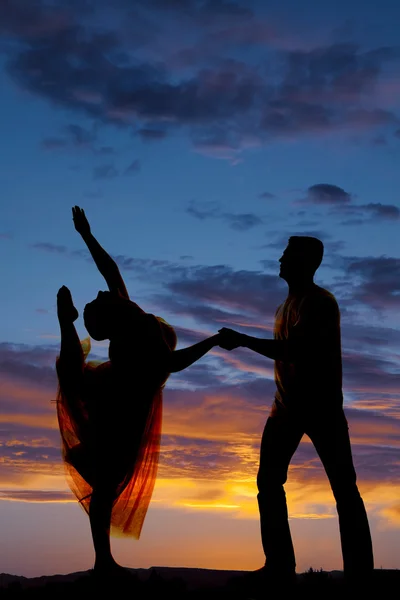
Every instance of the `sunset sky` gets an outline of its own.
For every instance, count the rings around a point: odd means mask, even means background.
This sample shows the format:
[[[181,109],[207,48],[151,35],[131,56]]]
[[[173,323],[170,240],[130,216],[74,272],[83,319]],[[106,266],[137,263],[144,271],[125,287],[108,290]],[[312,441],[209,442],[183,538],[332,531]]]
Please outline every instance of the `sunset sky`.
[[[377,568],[400,568],[400,50],[398,34],[400,4],[395,0],[317,2],[313,0],[230,1],[226,0],[0,0],[0,311],[0,571],[29,577],[86,570],[93,566],[93,552],[88,519],[67,486],[62,465],[54,399],[57,385],[54,366],[60,342],[55,303],[59,286],[68,285],[79,312],[105,286],[72,222],[71,206],[84,207],[95,236],[117,261],[132,298],[148,311],[161,316],[175,326],[181,348],[229,326],[252,335],[270,337],[275,309],[284,300],[288,287],[278,276],[278,260],[291,234],[316,235],[325,243],[325,257],[315,281],[335,293],[341,307],[345,403],[359,485],[369,516]],[[254,570],[263,564],[255,486],[261,434],[274,395],[273,362],[245,349],[228,352],[218,348],[184,372],[170,376],[164,398],[163,437],[158,479],[140,540],[112,539],[115,558],[128,567],[178,566]],[[336,511],[328,481],[310,440],[305,436],[293,460],[286,489],[299,573],[309,568],[343,569]],[[93,342],[91,358],[107,358],[107,344]],[[81,316],[76,324],[81,338],[86,336]]]

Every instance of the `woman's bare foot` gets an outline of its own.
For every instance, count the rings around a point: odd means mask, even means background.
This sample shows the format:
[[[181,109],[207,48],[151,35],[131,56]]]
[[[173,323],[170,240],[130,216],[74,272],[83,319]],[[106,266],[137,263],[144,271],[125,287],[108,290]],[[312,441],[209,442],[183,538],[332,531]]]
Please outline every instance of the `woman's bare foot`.
[[[57,294],[57,311],[60,321],[64,321],[73,322],[78,318],[79,314],[73,303],[72,296],[70,290],[66,286],[62,286],[59,290]]]

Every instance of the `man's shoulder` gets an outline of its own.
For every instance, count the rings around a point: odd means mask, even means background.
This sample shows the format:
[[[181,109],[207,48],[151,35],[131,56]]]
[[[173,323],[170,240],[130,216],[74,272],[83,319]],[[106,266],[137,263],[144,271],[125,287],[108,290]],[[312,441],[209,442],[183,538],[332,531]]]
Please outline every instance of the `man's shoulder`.
[[[315,285],[315,288],[313,293],[317,299],[325,300],[330,301],[336,304],[337,304],[337,301],[333,293],[328,290],[327,289],[317,285]]]
[[[336,312],[339,312],[339,308],[338,303],[333,293],[326,289],[320,286],[315,285],[311,291],[304,297],[303,308],[306,309],[308,308],[312,310],[318,309]]]

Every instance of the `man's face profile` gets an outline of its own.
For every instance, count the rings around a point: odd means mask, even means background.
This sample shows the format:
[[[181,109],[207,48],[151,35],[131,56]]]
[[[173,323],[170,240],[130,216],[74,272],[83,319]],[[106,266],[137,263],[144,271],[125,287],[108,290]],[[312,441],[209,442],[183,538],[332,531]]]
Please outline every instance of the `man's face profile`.
[[[280,266],[279,276],[286,281],[296,279],[300,276],[306,273],[307,258],[303,250],[296,245],[289,243],[288,244],[279,260]]]
[[[279,260],[280,265],[279,276],[286,280],[286,277],[291,275],[290,274],[293,269],[293,248],[288,244]]]

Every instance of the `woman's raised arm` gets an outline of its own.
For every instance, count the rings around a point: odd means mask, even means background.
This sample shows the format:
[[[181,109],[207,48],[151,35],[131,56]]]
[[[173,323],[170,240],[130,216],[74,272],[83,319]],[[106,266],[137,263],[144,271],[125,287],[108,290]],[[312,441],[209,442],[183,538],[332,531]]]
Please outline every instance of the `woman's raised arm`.
[[[87,246],[98,269],[104,278],[111,292],[116,292],[129,300],[129,296],[126,287],[117,264],[107,252],[102,247],[92,234],[90,226],[85,214],[84,210],[77,206],[73,206],[72,210],[74,226],[76,230],[82,237]]]

